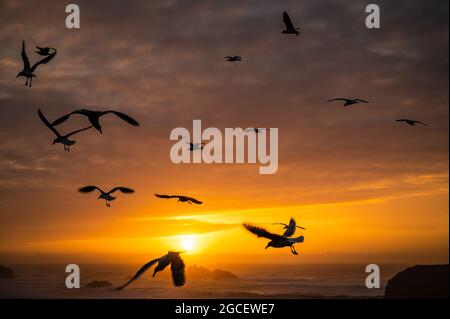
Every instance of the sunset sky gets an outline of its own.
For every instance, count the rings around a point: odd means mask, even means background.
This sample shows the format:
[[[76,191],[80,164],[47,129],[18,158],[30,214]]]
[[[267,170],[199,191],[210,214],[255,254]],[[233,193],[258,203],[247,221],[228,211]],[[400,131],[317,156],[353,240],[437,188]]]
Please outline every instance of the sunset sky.
[[[0,260],[19,261],[54,260],[75,261],[142,261],[165,253],[169,249],[190,249],[187,258],[200,263],[254,261],[295,263],[356,261],[425,263],[448,262],[449,105],[448,0],[375,1],[381,6],[381,30],[367,30],[364,23],[366,1],[208,1],[75,1],[81,8],[81,29],[65,28],[65,6],[72,2],[0,0]],[[173,164],[170,159],[170,131],[177,127],[192,128],[193,119],[200,119],[204,128],[267,127],[279,129],[279,170],[274,175],[260,175],[255,164]],[[50,145],[54,137],[36,116],[39,107],[50,120],[81,107],[122,111],[139,120],[140,127],[132,127],[111,115],[102,118],[103,135],[92,129],[75,136],[76,143],[69,154],[59,145]],[[296,246],[300,256],[293,256],[288,249],[264,249],[268,240],[256,238],[241,226],[246,221],[279,233],[283,231],[274,222],[287,222],[291,216],[304,228],[305,242]],[[26,41],[28,55],[33,64],[38,58],[34,46],[49,46],[59,49],[55,59],[37,69],[32,88],[24,87],[25,79],[15,77],[22,67],[20,55],[22,38]],[[123,185],[137,190],[133,195],[120,194],[110,209],[93,194],[79,194],[77,188],[92,184],[107,189]],[[154,193],[189,195],[204,201],[204,205],[191,205],[155,198]],[[300,37],[283,35],[282,11],[286,10],[300,29]],[[372,102],[346,108],[326,100],[339,96],[359,97]],[[85,117],[75,116],[57,129],[66,132],[88,125]],[[394,121],[398,118],[414,118],[430,125],[414,127]],[[235,64],[224,61],[226,55],[241,55],[244,61]]]

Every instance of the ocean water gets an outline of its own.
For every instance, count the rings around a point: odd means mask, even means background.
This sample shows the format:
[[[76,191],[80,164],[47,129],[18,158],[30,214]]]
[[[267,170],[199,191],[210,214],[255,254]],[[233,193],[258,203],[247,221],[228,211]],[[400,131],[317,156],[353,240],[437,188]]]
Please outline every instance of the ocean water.
[[[377,289],[368,289],[365,285],[365,265],[359,264],[321,264],[289,265],[257,264],[233,265],[219,268],[233,272],[239,279],[220,280],[189,278],[189,271],[186,272],[187,281],[185,286],[176,288],[172,286],[169,268],[158,274],[155,278],[151,278],[152,270],[122,291],[115,291],[114,287],[124,283],[141,266],[134,264],[79,264],[81,272],[81,289],[68,289],[65,285],[65,264],[45,264],[37,265],[23,264],[21,265],[7,265],[15,270],[15,279],[0,279],[0,298],[150,298],[154,299],[175,298],[310,298],[379,298],[383,296],[387,281],[400,271],[409,266],[396,264],[380,265],[381,275],[381,287]],[[85,286],[93,280],[106,280],[112,283],[113,287],[97,288],[89,288]]]

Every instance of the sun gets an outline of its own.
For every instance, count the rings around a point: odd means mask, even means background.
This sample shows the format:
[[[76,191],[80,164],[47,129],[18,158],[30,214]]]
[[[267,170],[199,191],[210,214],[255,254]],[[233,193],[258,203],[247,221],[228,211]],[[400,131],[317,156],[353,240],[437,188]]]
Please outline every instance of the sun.
[[[194,236],[190,235],[186,236],[181,236],[180,239],[180,243],[183,249],[189,252],[191,252],[195,249],[196,243],[196,239]]]

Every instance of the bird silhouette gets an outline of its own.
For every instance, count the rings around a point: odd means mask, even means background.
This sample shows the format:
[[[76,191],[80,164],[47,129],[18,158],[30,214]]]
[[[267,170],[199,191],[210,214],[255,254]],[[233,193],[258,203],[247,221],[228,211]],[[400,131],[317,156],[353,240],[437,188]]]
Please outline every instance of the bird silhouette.
[[[129,116],[123,113],[111,110],[101,111],[96,111],[85,109],[80,109],[71,112],[59,118],[51,124],[55,126],[60,124],[64,122],[71,116],[75,114],[86,116],[94,128],[96,128],[102,134],[102,128],[99,121],[101,116],[108,114],[113,114],[131,125],[135,126],[139,126],[138,122]]]
[[[189,151],[202,150],[204,148],[203,144],[205,143],[195,143],[187,142],[188,145],[189,143]]]
[[[169,199],[174,198],[178,198],[178,201],[176,202],[186,202],[190,204],[194,203],[197,204],[202,204],[203,202],[191,197],[179,195],[167,195],[155,194],[156,197],[160,198]]]
[[[364,100],[356,98],[355,99],[343,98],[336,98],[328,100],[328,102],[335,101],[343,101],[345,102],[343,106],[347,106],[360,103],[369,103],[369,101]]]
[[[74,145],[77,142],[69,139],[69,137],[79,132],[92,128],[92,126],[86,127],[72,132],[65,135],[61,135],[49,122],[40,109],[38,109],[38,115],[41,120],[56,136],[52,144],[53,145],[57,143],[60,143],[64,145],[64,150],[68,152],[70,151],[70,147]]]
[[[270,241],[265,248],[266,249],[270,247],[279,248],[286,247],[290,247],[292,254],[297,255],[298,254],[294,246],[295,243],[302,243],[305,237],[301,236],[294,238],[290,238],[283,235],[279,235],[271,233],[264,229],[259,227],[248,224],[243,224],[244,227],[249,231],[254,234],[258,237],[263,237],[271,240]]]
[[[58,51],[54,48],[46,47],[42,47],[36,46],[37,51],[35,52],[38,54],[42,56],[48,56],[52,54],[52,53],[56,53]],[[53,51],[51,54],[50,51]]]
[[[226,56],[225,59],[230,62],[233,62],[242,61],[242,57],[240,56]]]
[[[298,226],[297,226],[295,221],[292,217],[289,222],[289,224],[281,223],[272,223],[275,225],[282,225],[285,230],[285,231],[283,234],[283,236],[288,237],[292,237],[294,234],[297,228],[301,229],[306,230],[304,227]]]
[[[400,122],[404,122],[410,125],[415,126],[416,124],[420,124],[425,126],[428,125],[420,121],[407,119],[398,119],[395,121]]]
[[[40,64],[45,64],[47,63],[55,57],[56,53],[56,51],[37,62],[32,66],[31,67],[30,62],[26,53],[25,42],[24,40],[22,43],[22,48],[21,55],[23,63],[23,70],[18,73],[16,77],[16,78],[21,76],[26,77],[26,81],[25,86],[29,85],[30,88],[32,85],[32,81],[33,77],[38,77],[33,73]]]
[[[116,197],[110,195],[116,191],[119,191],[125,194],[129,194],[134,193],[134,190],[129,188],[123,187],[116,187],[112,189],[108,192],[105,192],[98,187],[96,186],[87,186],[80,188],[78,191],[82,193],[89,193],[93,191],[98,190],[100,193],[98,199],[104,199],[107,207],[110,207],[110,202],[116,199]]]
[[[287,28],[280,33],[289,34],[294,34],[298,36],[299,34],[299,28],[295,27],[294,26],[290,18],[290,17],[286,11],[284,11],[283,14],[283,21],[286,27]]]
[[[168,254],[156,259],[152,260],[141,267],[129,281],[123,285],[116,288],[116,290],[122,290],[134,281],[141,277],[147,270],[157,263],[157,265],[154,270],[152,277],[155,277],[156,273],[163,270],[170,264],[171,268],[173,283],[175,287],[179,287],[185,285],[185,265],[183,261],[180,256],[181,252],[173,252],[169,251]]]

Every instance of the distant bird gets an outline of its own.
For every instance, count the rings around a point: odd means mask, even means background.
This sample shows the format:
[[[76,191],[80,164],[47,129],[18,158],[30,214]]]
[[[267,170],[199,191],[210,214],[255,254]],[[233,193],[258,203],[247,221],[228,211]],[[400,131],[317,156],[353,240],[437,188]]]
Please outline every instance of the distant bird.
[[[86,186],[79,189],[79,192],[84,193],[89,193],[93,191],[98,190],[100,193],[98,199],[104,199],[107,207],[110,207],[110,202],[116,199],[116,197],[112,197],[114,196],[110,195],[116,191],[119,191],[125,194],[129,194],[134,193],[134,190],[129,188],[123,187],[116,187],[109,191],[110,192],[105,192],[96,186]]]
[[[99,120],[102,116],[110,113],[115,115],[131,125],[135,126],[139,126],[138,122],[129,116],[123,113],[111,110],[103,111],[96,111],[84,109],[80,109],[71,112],[59,118],[51,124],[55,126],[60,124],[65,121],[72,115],[76,114],[86,116],[94,128],[96,128],[102,134],[102,128]]]
[[[295,28],[287,12],[283,12],[283,21],[286,27],[286,29],[282,31],[282,33],[287,34],[294,34],[298,36],[299,34],[298,30],[300,29],[296,27]]]
[[[302,243],[305,237],[301,236],[294,238],[289,238],[283,235],[273,234],[262,228],[248,224],[242,225],[248,230],[259,237],[263,237],[271,240],[264,249],[271,247],[278,248],[286,247],[290,247],[292,254],[298,255],[297,251],[295,250],[294,243]]]
[[[53,54],[49,52],[52,51],[54,52],[52,53],[56,53],[57,50],[53,48],[47,47],[41,47],[37,46],[36,49],[37,49],[36,53],[42,56],[47,56],[51,54]]]
[[[65,135],[61,135],[49,122],[45,117],[40,109],[39,108],[38,113],[38,114],[41,120],[56,136],[52,144],[53,145],[57,143],[60,143],[64,145],[64,150],[68,152],[70,151],[70,146],[72,146],[77,142],[73,140],[69,140],[69,137],[79,132],[92,128],[92,126],[86,127],[82,129],[77,130]]]
[[[303,227],[299,226],[297,226],[295,221],[292,217],[289,222],[289,224],[281,223],[274,223],[274,225],[283,225],[283,228],[285,229],[285,233],[284,231],[283,236],[288,237],[290,237],[294,235],[296,228],[307,230]]]
[[[172,277],[174,286],[179,287],[185,285],[185,265],[183,261],[180,256],[181,252],[170,252],[170,250],[167,254],[159,258],[153,260],[149,262],[140,268],[136,273],[128,282],[121,286],[116,288],[116,290],[121,290],[128,286],[131,283],[136,280],[140,277],[150,268],[156,263],[158,263],[154,270],[152,277],[156,276],[156,273],[163,270],[170,264],[171,266]]]
[[[16,78],[20,76],[26,77],[26,81],[25,86],[29,85],[30,88],[32,85],[32,81],[33,77],[38,77],[33,73],[40,64],[45,64],[52,60],[56,54],[56,51],[37,62],[31,67],[29,60],[27,56],[25,47],[25,43],[23,40],[22,44],[22,48],[21,55],[23,63],[23,70],[19,72]]]
[[[255,128],[252,127],[248,128],[244,131],[249,132],[261,133],[266,131],[266,129],[264,128]]]
[[[190,204],[194,203],[196,204],[200,204],[204,203],[194,198],[180,195],[167,195],[155,194],[156,197],[160,198],[169,199],[174,198],[178,198],[178,201],[176,202],[186,202]]]
[[[398,119],[395,121],[400,122],[404,122],[410,125],[415,126],[416,124],[420,124],[425,126],[428,125],[420,121],[407,119]]]
[[[242,61],[242,57],[240,56],[226,56],[225,59],[230,62]]]
[[[204,148],[203,144],[205,143],[193,143],[187,142],[188,145],[189,143],[189,149],[190,151],[201,150]]]
[[[328,100],[329,102],[334,101],[343,101],[345,102],[343,106],[345,107],[346,106],[361,103],[369,103],[369,101],[364,100],[356,98],[355,99],[341,98],[337,98]]]

